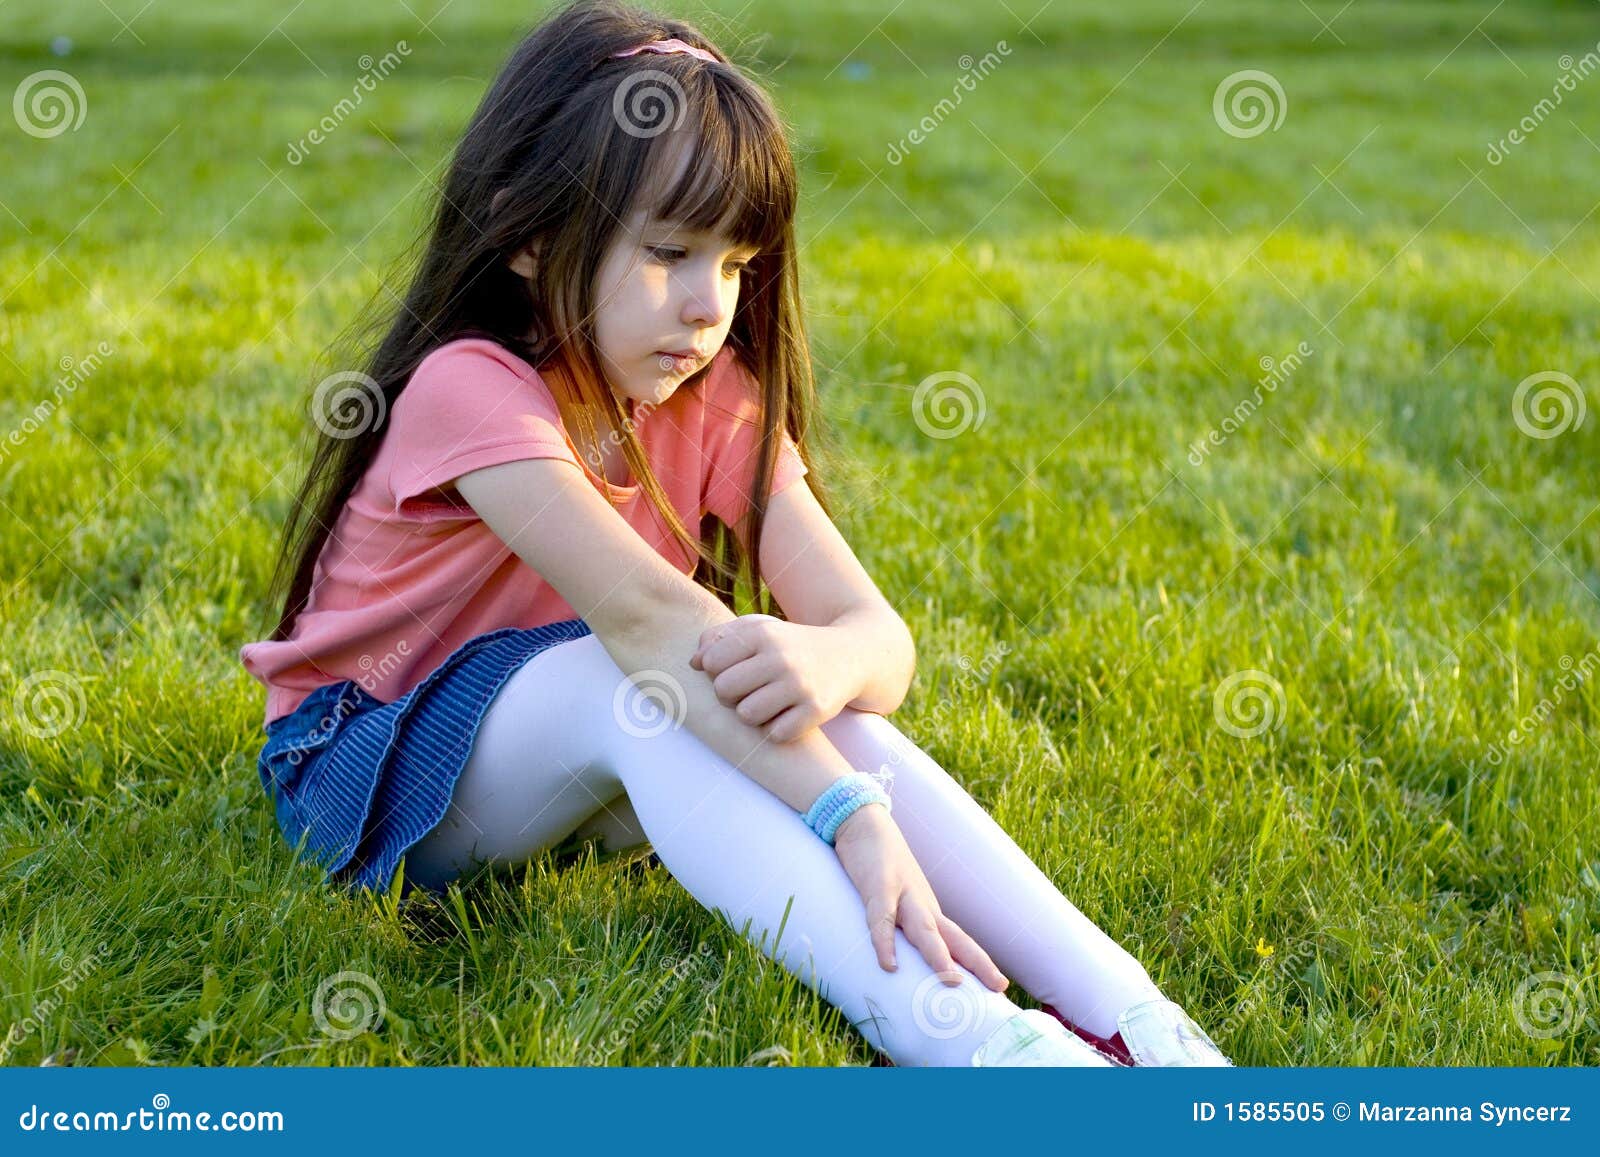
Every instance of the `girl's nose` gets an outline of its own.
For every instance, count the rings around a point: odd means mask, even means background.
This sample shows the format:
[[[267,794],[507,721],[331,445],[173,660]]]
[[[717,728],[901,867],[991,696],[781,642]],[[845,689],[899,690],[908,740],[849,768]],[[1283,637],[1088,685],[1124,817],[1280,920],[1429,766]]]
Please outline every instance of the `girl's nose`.
[[[721,288],[717,280],[719,271],[714,270],[710,275],[700,274],[685,276],[682,285],[683,298],[682,317],[684,324],[705,328],[714,328],[722,323],[725,310]]]

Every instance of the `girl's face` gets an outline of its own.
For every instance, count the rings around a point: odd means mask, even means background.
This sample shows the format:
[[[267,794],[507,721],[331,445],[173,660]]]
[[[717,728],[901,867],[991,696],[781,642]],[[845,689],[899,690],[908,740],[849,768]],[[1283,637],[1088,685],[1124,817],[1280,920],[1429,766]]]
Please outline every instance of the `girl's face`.
[[[631,400],[658,405],[666,401],[686,378],[706,365],[724,344],[738,302],[744,266],[758,253],[753,246],[737,246],[726,237],[696,231],[654,219],[641,209],[625,222],[614,238],[598,272],[594,289],[596,344],[607,380],[626,411]]]

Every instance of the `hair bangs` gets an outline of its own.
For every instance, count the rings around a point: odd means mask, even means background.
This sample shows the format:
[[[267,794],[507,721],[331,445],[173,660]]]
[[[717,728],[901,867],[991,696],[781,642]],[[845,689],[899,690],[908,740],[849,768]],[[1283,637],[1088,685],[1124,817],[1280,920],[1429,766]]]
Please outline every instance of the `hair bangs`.
[[[661,189],[674,166],[683,170],[648,210],[653,218],[725,237],[736,243],[767,251],[780,243],[792,223],[798,196],[793,162],[778,125],[773,122],[768,111],[704,68],[688,85],[706,90],[691,105],[702,112],[697,122],[654,138],[646,164],[645,189]],[[691,151],[691,163],[681,166],[682,149]]]

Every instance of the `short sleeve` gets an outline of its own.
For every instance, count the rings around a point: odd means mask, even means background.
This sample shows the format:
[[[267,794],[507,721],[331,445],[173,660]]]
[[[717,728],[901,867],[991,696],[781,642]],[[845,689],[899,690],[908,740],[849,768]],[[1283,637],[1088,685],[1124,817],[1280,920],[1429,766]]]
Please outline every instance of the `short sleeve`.
[[[422,494],[445,487],[464,473],[513,460],[552,457],[579,463],[565,435],[557,406],[548,386],[533,368],[492,342],[465,338],[445,345],[424,358],[393,404],[383,449],[389,461],[388,488],[395,513],[423,517],[438,514],[438,506],[414,501]]]
[[[754,478],[760,447],[761,402],[757,380],[729,352],[725,351],[726,362],[707,378],[704,428],[705,474],[702,507],[736,530],[753,503]],[[770,493],[775,496],[808,472],[789,432],[779,430],[780,445]]]

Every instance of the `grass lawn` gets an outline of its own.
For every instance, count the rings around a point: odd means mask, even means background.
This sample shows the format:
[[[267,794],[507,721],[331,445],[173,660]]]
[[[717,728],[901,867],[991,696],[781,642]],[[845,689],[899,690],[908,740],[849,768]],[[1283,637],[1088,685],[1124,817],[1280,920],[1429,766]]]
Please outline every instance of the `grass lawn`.
[[[918,680],[894,721],[956,776],[1086,913],[1131,950],[1240,1065],[1600,1064],[1600,412],[1600,83],[1594,3],[1475,0],[1123,0],[1116,4],[723,0],[668,10],[692,19],[773,87],[804,168],[804,280],[828,435],[822,447],[843,530],[919,641]],[[865,1064],[872,1050],[834,1009],[731,932],[650,861],[568,845],[521,870],[403,908],[330,893],[282,842],[255,772],[263,694],[235,660],[239,645],[264,636],[273,545],[303,464],[304,405],[334,339],[396,275],[456,135],[534,8],[480,0],[319,6],[8,0],[0,36],[5,95],[43,69],[63,69],[81,89],[82,124],[57,134],[6,118],[0,182],[0,617],[0,1016],[9,1064]],[[328,1034],[318,1023],[342,972],[370,977],[371,1031]],[[297,164],[288,153],[401,40],[404,60]],[[1245,69],[1261,71],[1276,126],[1259,132],[1217,90]],[[918,401],[919,382],[952,373],[953,408]]]

